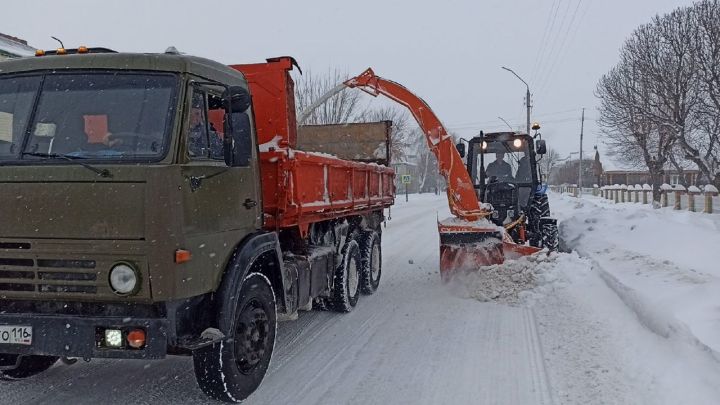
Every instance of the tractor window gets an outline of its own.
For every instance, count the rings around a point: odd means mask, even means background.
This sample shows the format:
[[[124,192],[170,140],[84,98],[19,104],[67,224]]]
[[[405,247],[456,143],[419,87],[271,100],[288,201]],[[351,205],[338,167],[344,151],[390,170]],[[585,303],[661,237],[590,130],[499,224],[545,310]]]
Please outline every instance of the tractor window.
[[[500,182],[527,183],[532,183],[532,175],[529,158],[529,151],[527,143],[524,139],[518,138],[504,140],[490,140],[486,141],[480,151],[483,155],[485,176],[485,183],[496,180]],[[477,168],[477,173],[474,173],[476,179],[480,179],[480,153],[477,154],[475,167]],[[479,184],[480,180],[474,183]]]

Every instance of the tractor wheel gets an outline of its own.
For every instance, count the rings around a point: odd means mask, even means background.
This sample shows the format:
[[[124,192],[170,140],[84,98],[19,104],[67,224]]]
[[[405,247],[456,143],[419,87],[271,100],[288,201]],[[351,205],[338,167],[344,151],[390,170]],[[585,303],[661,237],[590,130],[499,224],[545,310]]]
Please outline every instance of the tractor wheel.
[[[558,251],[559,238],[558,237],[558,229],[557,225],[554,221],[552,222],[544,223],[542,226],[542,245],[550,251]]]
[[[360,291],[360,257],[359,246],[356,240],[350,239],[346,243],[343,249],[342,260],[339,266],[336,268],[334,276],[334,283],[328,304],[331,309],[337,312],[349,312],[357,303]]]
[[[226,315],[221,315],[218,321],[226,336],[221,342],[193,351],[194,369],[198,384],[204,393],[214,399],[225,402],[240,402],[256,390],[262,381],[268,368],[274,347],[277,326],[276,301],[270,282],[265,276],[259,273],[251,273],[243,281],[233,310],[223,311]]]
[[[550,210],[548,198],[546,194],[535,195],[528,210],[528,230],[530,234],[529,241],[530,245],[536,247],[544,247],[543,238],[544,233],[541,224],[541,218],[550,217]]]
[[[362,234],[360,241],[361,260],[360,281],[360,287],[363,294],[373,294],[379,286],[382,270],[382,256],[380,236],[376,231],[369,231]]]
[[[0,375],[13,379],[24,379],[41,373],[47,370],[56,363],[59,357],[51,356],[32,355],[21,357],[17,367],[12,369],[0,371]],[[3,355],[4,356],[9,356],[16,359],[18,355]]]

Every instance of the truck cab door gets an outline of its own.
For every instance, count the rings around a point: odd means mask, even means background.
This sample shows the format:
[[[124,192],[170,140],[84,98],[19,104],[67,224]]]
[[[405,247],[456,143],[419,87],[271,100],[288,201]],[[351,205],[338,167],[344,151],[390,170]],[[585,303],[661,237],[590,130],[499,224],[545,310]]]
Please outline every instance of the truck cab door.
[[[188,248],[193,252],[193,262],[200,267],[222,269],[227,254],[242,237],[260,228],[262,224],[262,211],[259,167],[250,110],[245,111],[248,122],[247,142],[236,146],[243,148],[248,158],[243,162],[229,167],[225,162],[223,150],[223,137],[227,127],[224,122],[225,117],[221,94],[218,90],[190,85],[188,96],[186,121],[179,150],[182,176],[183,229]]]

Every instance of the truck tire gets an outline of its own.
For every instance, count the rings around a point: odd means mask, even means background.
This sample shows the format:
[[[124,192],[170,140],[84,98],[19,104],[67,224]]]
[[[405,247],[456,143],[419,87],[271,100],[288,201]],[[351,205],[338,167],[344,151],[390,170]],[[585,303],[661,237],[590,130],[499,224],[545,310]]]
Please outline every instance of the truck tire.
[[[24,379],[41,373],[47,370],[56,363],[59,357],[51,356],[29,355],[31,356],[23,356],[20,361],[17,367],[13,369],[0,371],[0,373],[3,377],[7,377],[13,379]],[[17,359],[17,355],[8,355],[4,354],[3,356],[9,356],[12,358]]]
[[[360,292],[360,258],[359,245],[354,239],[350,239],[346,243],[342,251],[342,260],[339,266],[335,270],[334,279],[334,283],[328,303],[332,310],[338,312],[349,312],[357,303]]]
[[[235,311],[226,311],[232,315],[219,320],[220,329],[225,333],[224,341],[193,351],[194,368],[198,384],[204,393],[214,399],[225,402],[240,402],[256,390],[262,381],[268,368],[274,347],[277,325],[276,302],[270,281],[261,273],[250,273],[244,280],[239,292]]]
[[[360,241],[361,262],[360,271],[360,284],[361,292],[365,294],[373,294],[379,286],[382,270],[382,256],[380,235],[374,231],[363,232]]]

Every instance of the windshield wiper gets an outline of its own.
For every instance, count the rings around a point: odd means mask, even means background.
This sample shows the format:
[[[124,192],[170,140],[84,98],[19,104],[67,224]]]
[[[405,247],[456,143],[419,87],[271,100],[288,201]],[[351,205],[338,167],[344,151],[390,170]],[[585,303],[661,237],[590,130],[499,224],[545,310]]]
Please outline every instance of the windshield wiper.
[[[25,156],[31,156],[49,159],[61,159],[76,163],[94,172],[100,176],[105,178],[112,177],[112,175],[109,170],[105,169],[100,169],[83,162],[77,160],[87,158],[79,156],[74,156],[63,154],[52,153],[30,152],[23,152],[22,155]]]

